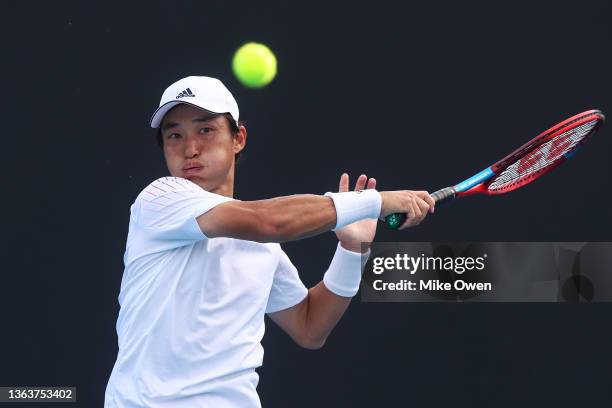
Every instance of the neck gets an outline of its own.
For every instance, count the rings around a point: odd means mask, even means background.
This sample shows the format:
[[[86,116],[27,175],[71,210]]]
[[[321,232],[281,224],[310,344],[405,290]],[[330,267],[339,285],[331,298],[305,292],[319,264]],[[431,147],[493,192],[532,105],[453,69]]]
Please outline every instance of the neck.
[[[201,187],[209,192],[227,197],[233,198],[234,192],[234,173],[235,163],[232,163],[231,167],[227,173],[226,177],[219,183],[214,183],[217,185],[211,188],[211,187],[206,185],[206,183],[196,183]]]
[[[220,195],[228,197],[233,198],[233,175],[229,176],[228,177],[224,183],[210,190],[209,191],[209,192]],[[204,186],[200,186],[203,187],[204,189]]]

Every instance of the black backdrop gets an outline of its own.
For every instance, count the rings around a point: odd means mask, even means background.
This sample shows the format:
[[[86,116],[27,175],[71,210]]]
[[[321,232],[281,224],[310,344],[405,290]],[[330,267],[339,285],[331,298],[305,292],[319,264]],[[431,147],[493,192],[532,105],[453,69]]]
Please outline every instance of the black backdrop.
[[[237,98],[249,132],[247,150],[237,172],[236,197],[247,200],[297,193],[322,193],[336,188],[340,172],[366,173],[379,179],[379,189],[434,189],[461,180],[559,120],[592,107],[611,113],[610,1],[574,2],[389,2],[355,3],[186,1],[12,4],[3,6],[2,73],[4,252],[1,291],[2,342],[0,349],[0,385],[77,385],[80,407],[102,407],[104,389],[117,352],[115,325],[129,206],[143,186],[167,172],[147,122],[167,84],[190,74],[221,77]],[[609,315],[612,309],[608,304],[367,304],[356,299],[322,351],[302,351],[269,321],[264,342],[266,352],[259,390],[264,407],[431,406],[491,407],[605,405],[612,401]],[[381,228],[377,240],[610,241],[611,132],[605,127],[576,158],[539,183],[504,197],[466,199],[438,211],[420,227],[397,234]],[[246,41],[264,42],[274,50],[280,63],[277,79],[263,91],[243,89],[230,73],[232,51]],[[330,234],[284,246],[308,287],[319,281],[334,251],[334,237]]]

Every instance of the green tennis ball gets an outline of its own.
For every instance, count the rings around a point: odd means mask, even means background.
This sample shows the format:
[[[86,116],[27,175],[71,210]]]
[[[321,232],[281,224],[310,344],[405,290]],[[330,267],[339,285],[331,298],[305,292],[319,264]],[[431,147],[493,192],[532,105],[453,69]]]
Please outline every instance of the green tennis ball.
[[[267,46],[259,43],[250,42],[240,47],[234,55],[232,63],[233,72],[241,83],[250,88],[262,88],[271,82],[275,77],[277,70],[277,61],[275,56]]]

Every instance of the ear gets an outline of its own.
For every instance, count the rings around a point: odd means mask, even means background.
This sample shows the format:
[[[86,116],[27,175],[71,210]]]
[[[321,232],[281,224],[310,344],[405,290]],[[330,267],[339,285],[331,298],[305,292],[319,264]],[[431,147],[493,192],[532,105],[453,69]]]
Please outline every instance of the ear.
[[[233,150],[234,154],[236,154],[243,150],[246,144],[247,135],[247,131],[245,127],[241,125],[242,126],[239,126],[238,132],[234,135],[233,142]]]

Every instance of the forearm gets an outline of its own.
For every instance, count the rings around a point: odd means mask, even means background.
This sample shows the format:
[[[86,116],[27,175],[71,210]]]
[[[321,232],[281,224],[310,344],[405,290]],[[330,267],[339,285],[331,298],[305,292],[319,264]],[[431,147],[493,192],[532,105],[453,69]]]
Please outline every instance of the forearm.
[[[304,324],[305,326],[304,344],[311,348],[321,348],[331,332],[347,309],[350,303],[352,298],[339,296],[327,289],[323,282],[319,282],[317,285],[309,289],[307,311]]]
[[[275,243],[300,239],[327,231],[339,225],[343,226],[367,218],[377,218],[380,214],[381,200],[380,195],[376,190],[372,190],[362,194],[355,193],[331,194],[333,197],[313,195],[296,195],[252,202],[257,212],[258,210],[266,222],[273,226],[274,235],[273,239]]]
[[[309,290],[307,311],[305,321],[305,335],[308,344],[313,344],[317,347],[321,347],[330,333],[346,310],[352,298],[357,292],[360,283],[363,264],[368,255],[365,255],[344,249],[339,245],[322,282]]]
[[[300,194],[252,202],[255,210],[260,213],[262,223],[267,224],[271,227],[269,235],[270,241],[277,242],[283,242],[297,240],[319,234],[328,231],[336,225],[336,211],[332,200],[327,197],[316,195]]]
[[[222,204],[201,215],[197,219],[199,225],[205,235],[210,238],[225,237],[261,242],[282,242],[295,240],[325,232],[333,228],[336,222],[336,211],[332,200],[323,196],[305,194],[288,196],[256,201],[230,201]]]
[[[222,237],[227,237],[262,242],[283,242],[296,240],[319,234],[339,226],[343,226],[365,218],[377,218],[380,213],[380,196],[377,191],[368,194],[346,193],[340,198],[306,194],[281,197],[271,199],[252,201],[230,201],[217,206],[197,218],[198,223],[204,234],[209,238]]]
[[[301,346],[305,348],[316,349],[321,347],[346,310],[352,298],[357,292],[361,276],[362,262],[365,258],[360,254],[344,250],[338,247],[335,254],[322,282],[308,290],[308,294],[302,301],[292,307],[269,314],[271,318]]]

